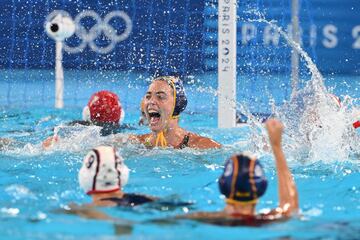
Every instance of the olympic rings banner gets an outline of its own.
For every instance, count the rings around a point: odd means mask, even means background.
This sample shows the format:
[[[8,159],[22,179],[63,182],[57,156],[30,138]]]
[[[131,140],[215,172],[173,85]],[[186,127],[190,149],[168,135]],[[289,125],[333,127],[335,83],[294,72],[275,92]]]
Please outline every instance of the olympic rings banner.
[[[54,69],[55,42],[45,31],[44,24],[58,13],[69,17],[75,26],[74,34],[64,41],[63,65],[67,69],[87,69],[122,70],[174,72],[181,74],[191,74],[198,71],[217,71],[217,0],[185,0],[181,1],[165,0],[158,1],[154,0],[75,0],[71,1],[37,0],[19,1],[1,0],[2,9],[0,16],[2,21],[0,35],[0,69],[18,68],[23,69]],[[303,0],[300,8],[301,38],[303,47],[312,57],[322,73],[360,74],[360,28],[358,0],[348,0],[340,3],[336,0],[314,0]],[[239,1],[238,12],[238,73],[245,73],[249,69],[248,65],[255,66],[262,72],[281,73],[289,70],[290,48],[284,44],[283,40],[267,26],[250,20],[257,17],[246,11],[245,5],[252,9],[256,9],[268,19],[274,21],[284,29],[289,29],[291,10],[290,1],[267,0],[259,1]]]
[[[109,12],[103,19],[99,16],[99,14],[92,10],[85,10],[76,15],[74,20],[75,28],[75,36],[81,40],[80,44],[72,47],[65,43],[64,44],[64,48],[66,52],[71,53],[80,53],[88,46],[95,52],[101,54],[106,54],[114,50],[116,44],[123,41],[128,38],[131,33],[132,29],[132,21],[126,12],[118,10]],[[115,18],[120,18],[125,24],[124,29],[120,29],[121,34],[116,32],[118,32],[110,23],[110,21]],[[48,15],[45,23],[49,22],[58,15],[71,17],[68,12],[59,10],[55,10]],[[95,41],[102,33],[109,41],[108,46],[101,47],[96,44]],[[85,19],[92,20],[96,21],[94,25],[88,29],[81,23]]]
[[[204,3],[196,0],[174,1],[135,0],[131,1],[119,0],[76,0],[72,1],[36,0],[22,1],[2,0],[3,9],[0,13],[7,26],[3,26],[2,49],[0,46],[0,55],[6,57],[0,58],[0,68],[36,68],[53,69],[55,56],[55,40],[46,32],[46,23],[50,22],[58,15],[71,19],[75,26],[74,34],[64,40],[63,66],[67,69],[78,69],[131,70],[151,72],[160,71],[164,73],[175,72],[181,74],[187,74],[202,69],[203,27],[203,17]]]

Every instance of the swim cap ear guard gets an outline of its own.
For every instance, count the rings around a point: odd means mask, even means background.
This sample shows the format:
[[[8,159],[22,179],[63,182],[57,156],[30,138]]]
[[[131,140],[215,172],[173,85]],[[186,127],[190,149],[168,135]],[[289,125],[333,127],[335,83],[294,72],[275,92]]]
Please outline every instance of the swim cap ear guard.
[[[224,171],[220,177],[218,182],[220,191],[226,198],[227,203],[233,203],[231,204],[242,203],[256,203],[258,198],[262,196],[265,192],[267,188],[267,181],[262,167],[256,157],[251,155],[248,153],[240,153],[242,154],[235,155],[226,161]]]
[[[122,123],[123,124],[125,117],[125,111],[122,107],[121,110],[121,114],[119,122],[121,126]],[[120,106],[121,108],[121,103]]]
[[[78,177],[80,186],[87,194],[106,193],[117,191],[126,185],[128,181],[129,175],[129,171],[128,167],[124,164],[124,160],[118,154],[114,148],[109,146],[100,146],[90,151],[85,157],[81,168]]]
[[[82,115],[82,120],[90,122],[91,121],[90,114],[90,110],[88,106],[86,106],[83,108]]]
[[[175,117],[177,116],[186,109],[187,103],[187,99],[182,81],[180,79],[176,79],[178,80],[174,82],[175,90],[174,90],[176,93],[176,98],[175,105],[173,113],[173,117]]]

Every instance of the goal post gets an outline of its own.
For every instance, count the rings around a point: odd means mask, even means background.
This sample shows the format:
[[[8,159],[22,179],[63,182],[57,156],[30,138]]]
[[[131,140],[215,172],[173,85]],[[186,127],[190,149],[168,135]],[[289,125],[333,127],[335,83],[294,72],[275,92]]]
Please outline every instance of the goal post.
[[[237,9],[236,0],[219,0],[218,3],[218,128],[230,128],[236,126],[236,49],[237,45],[236,40],[237,29],[236,22],[236,13]]]
[[[291,31],[292,40],[296,43],[300,44],[300,39],[299,18],[299,0],[292,0],[291,5],[291,17],[292,33]],[[293,47],[291,54],[291,82],[292,92],[294,93],[297,91],[299,82],[299,54]]]
[[[237,88],[241,82],[237,82],[237,9],[242,1],[230,0],[218,0],[218,41],[217,45],[218,49],[218,128],[231,128],[237,126],[236,118]],[[294,42],[300,44],[299,7],[299,0],[291,0],[291,32],[287,33],[290,35]],[[291,61],[291,79],[287,80],[291,85],[292,93],[297,90],[299,83],[299,54],[294,46],[289,57],[289,63]],[[241,39],[245,39],[243,35]],[[241,46],[245,48],[249,46]],[[269,62],[270,66],[273,63]]]

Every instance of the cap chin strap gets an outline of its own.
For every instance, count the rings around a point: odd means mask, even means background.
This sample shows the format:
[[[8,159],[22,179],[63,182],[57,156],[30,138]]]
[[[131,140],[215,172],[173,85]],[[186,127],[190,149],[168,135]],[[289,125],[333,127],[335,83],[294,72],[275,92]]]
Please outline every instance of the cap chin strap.
[[[258,200],[259,199],[255,199],[247,201],[239,201],[232,199],[228,198],[225,200],[227,204],[237,205],[241,205],[256,204]]]
[[[157,134],[155,145],[156,147],[160,147],[159,146],[163,148],[167,147],[167,141],[165,137],[164,132],[166,130],[163,130],[158,133]],[[169,120],[174,119],[178,119],[179,117],[179,115],[175,116],[173,116],[174,110],[175,112],[176,100],[176,88],[174,83],[173,80],[168,80],[167,82],[170,84],[173,89],[173,95],[174,99],[173,104],[173,111]]]
[[[172,80],[167,81],[170,82],[168,83],[172,85],[171,86],[173,89],[173,94],[174,92],[173,97],[174,98],[173,105],[173,110],[171,116],[172,119],[175,119],[179,117],[179,115],[175,116],[173,116],[175,110],[176,104],[176,96],[177,98],[176,92],[176,88],[174,83],[173,80]]]
[[[167,143],[166,139],[164,135],[164,131],[162,131],[158,133],[156,139],[155,146],[158,147],[160,143],[160,147],[164,147],[163,148],[167,147]]]

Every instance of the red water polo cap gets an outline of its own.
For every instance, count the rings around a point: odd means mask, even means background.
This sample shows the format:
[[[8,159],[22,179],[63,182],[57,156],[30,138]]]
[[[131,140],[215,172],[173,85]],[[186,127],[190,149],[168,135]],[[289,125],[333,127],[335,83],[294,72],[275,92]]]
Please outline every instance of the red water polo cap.
[[[122,110],[121,105],[119,99],[117,95],[109,91],[100,91],[92,95],[88,103],[88,105],[90,113],[90,120],[93,122],[116,123],[118,123],[120,119]]]
[[[356,129],[360,127],[360,121],[359,120],[353,123],[353,127]]]

